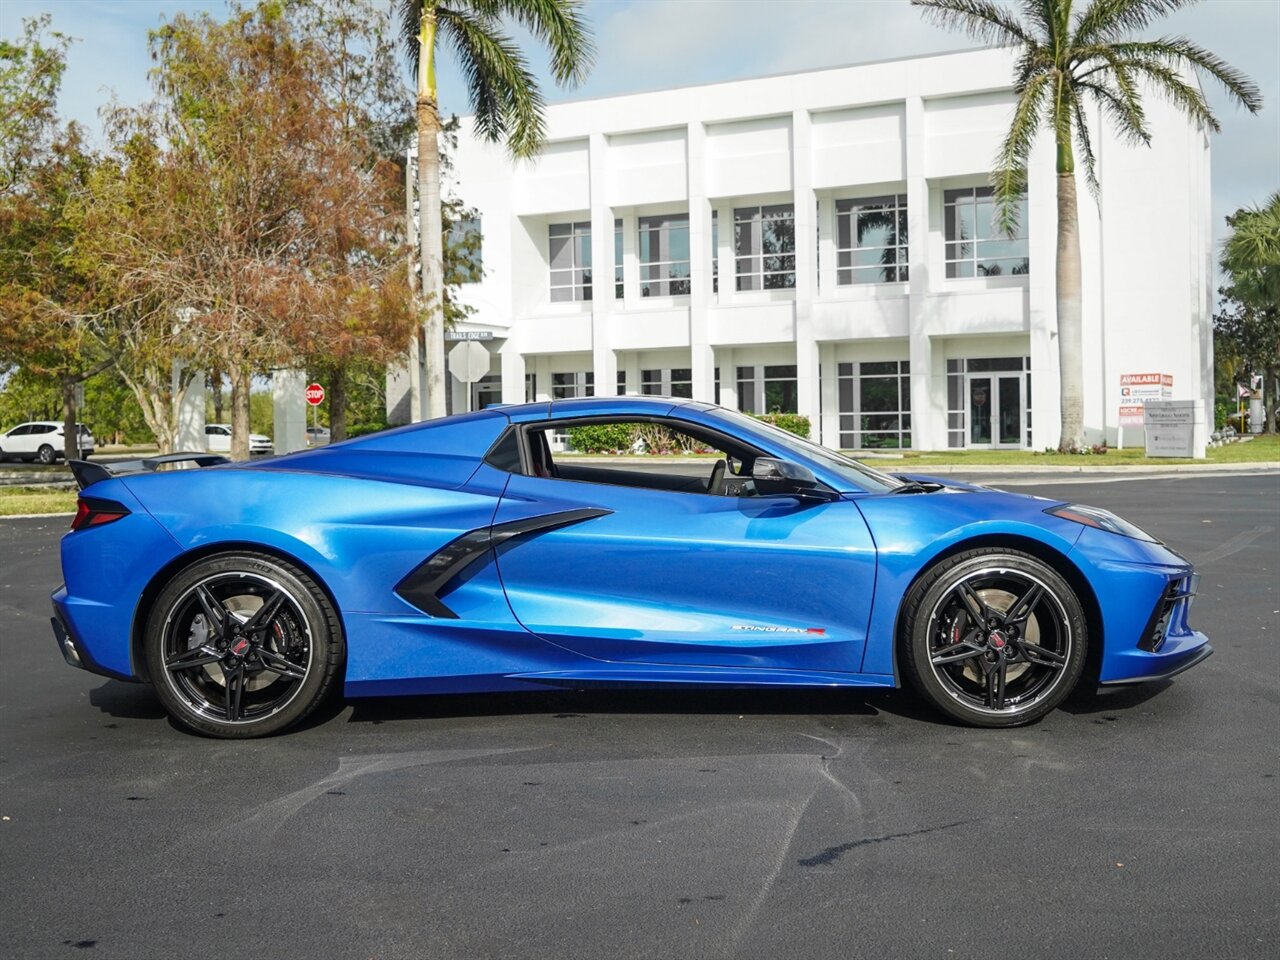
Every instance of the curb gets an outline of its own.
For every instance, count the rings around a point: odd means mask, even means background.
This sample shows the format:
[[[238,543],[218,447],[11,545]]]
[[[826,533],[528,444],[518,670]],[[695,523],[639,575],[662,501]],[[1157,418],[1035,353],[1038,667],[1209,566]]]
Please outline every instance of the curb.
[[[26,514],[6,515],[0,516],[0,522],[11,520],[38,519],[42,519],[66,517],[72,517],[76,514],[72,512],[59,512],[57,513],[31,514]]]

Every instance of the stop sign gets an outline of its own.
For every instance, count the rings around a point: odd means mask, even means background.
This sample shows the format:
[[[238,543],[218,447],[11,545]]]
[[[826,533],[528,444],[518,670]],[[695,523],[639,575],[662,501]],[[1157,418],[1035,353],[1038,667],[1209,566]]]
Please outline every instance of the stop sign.
[[[306,400],[309,405],[316,406],[323,402],[325,395],[325,390],[319,383],[312,383],[306,388],[305,395]]]

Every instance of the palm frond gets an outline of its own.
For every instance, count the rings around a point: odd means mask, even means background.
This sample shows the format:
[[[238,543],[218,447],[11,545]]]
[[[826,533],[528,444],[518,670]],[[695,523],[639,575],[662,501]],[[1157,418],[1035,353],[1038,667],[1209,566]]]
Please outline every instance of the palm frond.
[[[1050,95],[1053,82],[1053,74],[1046,71],[1035,74],[1020,92],[1009,129],[996,157],[991,180],[995,199],[997,224],[1007,235],[1013,236],[1018,228],[1019,202],[1026,191],[1028,158],[1041,124],[1045,100]]]
[[[410,63],[414,74],[418,73],[420,56],[420,43],[419,39],[422,11],[422,0],[395,0],[400,28],[400,40],[406,56]]]
[[[515,42],[502,31],[498,20],[481,14],[440,7],[436,15],[442,32],[454,50],[469,87],[477,131],[492,142],[505,139],[512,156],[529,157],[537,151],[544,137],[543,98],[535,76]]]
[[[1068,87],[1071,110],[1075,120],[1075,138],[1083,159],[1087,183],[1091,195],[1097,203],[1100,199],[1100,187],[1096,173],[1096,159],[1093,149],[1083,102],[1078,87]]]
[[[1072,45],[1079,46],[1111,41],[1143,29],[1156,20],[1162,18],[1179,9],[1199,2],[1199,0],[1094,0],[1089,7],[1077,15]]]
[[[1097,101],[1105,116],[1113,123],[1122,140],[1132,145],[1149,145],[1151,140],[1140,98],[1134,98],[1109,86],[1107,78],[1097,77],[1086,80],[1077,80],[1074,85],[1077,90],[1086,91]],[[1126,71],[1124,82],[1127,86],[1132,86],[1132,79]]]
[[[992,45],[1038,45],[1037,41],[1008,10],[989,0],[911,0],[912,5],[922,8],[925,19],[941,27],[958,29],[981,43]]]
[[[552,75],[561,85],[577,85],[583,81],[594,62],[595,52],[593,41],[580,0],[467,0],[479,12],[491,12],[492,16],[509,18],[524,27],[548,48]]]
[[[1205,72],[1224,88],[1233,99],[1252,113],[1257,113],[1263,105],[1261,93],[1256,83],[1245,74],[1210,51],[1183,37],[1164,37],[1149,41],[1132,41],[1113,44],[1112,49],[1123,58],[1157,61],[1175,69],[1194,67]]]
[[[1202,91],[1196,86],[1187,82],[1177,69],[1155,60],[1129,59],[1122,61],[1127,69],[1150,84],[1155,93],[1172,103],[1193,119],[1202,123],[1214,132],[1220,131],[1220,124],[1210,109]]]

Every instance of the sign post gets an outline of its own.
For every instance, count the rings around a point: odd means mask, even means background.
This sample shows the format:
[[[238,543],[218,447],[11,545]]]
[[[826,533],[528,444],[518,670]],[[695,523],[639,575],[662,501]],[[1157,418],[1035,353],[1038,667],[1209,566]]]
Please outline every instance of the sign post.
[[[305,393],[305,399],[312,409],[313,431],[318,434],[318,406],[324,401],[325,395],[325,391],[322,385],[313,382],[307,386]]]
[[[450,371],[455,378],[467,386],[467,412],[471,412],[471,394],[470,385],[487,375],[490,367],[490,353],[483,344],[474,340],[464,340],[457,343],[448,353],[449,367]]]

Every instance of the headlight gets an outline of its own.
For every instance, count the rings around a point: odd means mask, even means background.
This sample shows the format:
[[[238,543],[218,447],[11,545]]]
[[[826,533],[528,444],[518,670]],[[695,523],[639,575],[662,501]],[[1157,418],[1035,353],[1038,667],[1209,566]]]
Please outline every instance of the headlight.
[[[1128,537],[1155,543],[1159,541],[1131,523],[1106,510],[1090,506],[1075,504],[1060,504],[1043,511],[1055,516],[1109,532]]]

